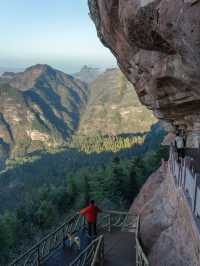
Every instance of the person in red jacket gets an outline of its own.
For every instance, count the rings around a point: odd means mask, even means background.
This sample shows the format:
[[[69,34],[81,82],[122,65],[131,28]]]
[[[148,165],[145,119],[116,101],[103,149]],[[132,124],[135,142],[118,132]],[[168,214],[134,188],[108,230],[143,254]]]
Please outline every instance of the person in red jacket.
[[[91,200],[89,205],[85,208],[81,210],[80,211],[80,215],[86,216],[85,217],[88,223],[88,233],[90,237],[95,236],[97,235],[97,231],[96,227],[97,223],[97,217],[99,212],[102,212],[96,205],[94,200]]]

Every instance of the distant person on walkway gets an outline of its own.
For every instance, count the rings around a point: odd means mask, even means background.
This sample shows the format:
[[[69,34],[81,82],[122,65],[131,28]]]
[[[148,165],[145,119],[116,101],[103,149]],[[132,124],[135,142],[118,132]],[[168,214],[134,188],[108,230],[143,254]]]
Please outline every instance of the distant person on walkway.
[[[178,162],[180,162],[182,157],[183,159],[185,156],[185,152],[184,147],[185,149],[185,143],[184,138],[179,134],[181,133],[177,132],[175,140],[175,145],[178,155]]]
[[[85,208],[81,210],[80,211],[80,215],[86,216],[84,217],[86,218],[88,225],[88,233],[90,237],[96,236],[97,234],[97,219],[98,213],[102,212],[96,205],[94,200],[91,200],[89,205]]]

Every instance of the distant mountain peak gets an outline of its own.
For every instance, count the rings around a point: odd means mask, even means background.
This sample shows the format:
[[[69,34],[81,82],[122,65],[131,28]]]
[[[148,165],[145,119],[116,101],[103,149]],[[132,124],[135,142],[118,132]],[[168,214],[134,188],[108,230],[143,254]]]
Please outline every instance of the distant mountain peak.
[[[92,70],[92,71],[96,70],[100,71],[100,69],[96,67],[92,67],[85,65],[81,68],[81,71],[86,70]]]
[[[119,71],[119,68],[107,68],[105,71],[105,72],[114,71]]]
[[[60,71],[54,69],[50,66],[46,64],[37,64],[35,65],[34,65],[25,69],[25,71],[18,73],[16,73],[10,81],[10,84],[14,87],[21,90],[27,90],[33,87],[38,80],[40,78],[43,76],[53,76],[60,72]]]
[[[55,69],[45,64],[38,64],[28,68],[23,72],[14,74],[8,73],[0,78],[0,88],[1,92],[0,99],[0,125],[1,139],[9,146],[11,153],[14,157],[19,154],[24,154],[45,147],[52,147],[63,144],[69,136],[75,131],[78,126],[81,112],[84,110],[87,100],[87,87],[84,83],[61,71]],[[1,152],[2,146],[0,141],[0,166],[1,164]]]
[[[37,69],[37,70],[41,70],[41,71],[49,69],[54,69],[52,67],[46,64],[36,64],[34,65],[29,67],[24,70],[27,71],[31,71]]]
[[[31,72],[34,76],[34,72],[36,77],[44,73],[51,73],[53,72],[54,74],[55,70],[56,69],[54,69],[50,66],[46,64],[38,64],[34,65],[30,67],[28,67],[24,72],[24,73]]]
[[[16,73],[7,71],[5,72],[1,75],[3,78],[9,79],[14,77]]]
[[[95,80],[102,72],[99,68],[96,68],[90,67],[86,65],[84,65],[78,73],[74,74],[74,77],[77,78],[82,81],[88,84]]]

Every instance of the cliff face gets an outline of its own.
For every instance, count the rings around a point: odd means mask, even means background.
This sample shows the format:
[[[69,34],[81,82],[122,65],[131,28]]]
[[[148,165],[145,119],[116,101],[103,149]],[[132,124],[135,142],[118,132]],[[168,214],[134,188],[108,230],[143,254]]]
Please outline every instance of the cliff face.
[[[199,32],[200,18],[200,0],[194,0],[108,0],[88,0],[91,16],[96,26],[99,38],[113,53],[117,58],[119,66],[134,86],[141,102],[149,108],[153,110],[156,117],[163,121],[169,131],[174,131],[176,126],[185,129],[187,134],[187,147],[199,147],[200,141],[200,74],[200,36]],[[176,189],[173,178],[168,171],[167,164],[163,164],[161,168],[149,178],[132,207],[132,211],[141,216],[141,239],[150,261],[150,265],[159,266],[195,266],[199,265],[200,243],[193,217],[181,190]]]
[[[182,191],[176,188],[173,178],[169,173],[166,162],[158,171],[152,174],[136,199],[131,209],[132,211],[137,213],[141,218],[141,237],[151,265],[158,266],[198,266],[200,259],[200,252],[199,235],[196,230],[196,226],[194,223],[191,211],[182,193]]]
[[[172,132],[177,125],[186,129],[188,136],[188,146],[198,146],[200,142],[199,134],[200,126],[200,93],[199,89],[200,81],[200,36],[199,32],[200,18],[200,1],[190,0],[127,0],[88,0],[92,19],[95,23],[100,38],[105,45],[110,48],[116,57],[120,67],[127,77],[135,86],[138,95],[142,103],[154,111],[157,117],[165,122],[167,128]]]

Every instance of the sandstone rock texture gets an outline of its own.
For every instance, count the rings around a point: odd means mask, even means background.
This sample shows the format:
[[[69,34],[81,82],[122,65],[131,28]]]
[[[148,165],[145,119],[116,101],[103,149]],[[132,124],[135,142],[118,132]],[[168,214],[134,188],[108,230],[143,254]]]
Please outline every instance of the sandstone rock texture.
[[[151,265],[156,266],[195,266],[200,265],[200,246],[199,235],[186,200],[181,190],[176,188],[173,178],[169,173],[167,163],[163,163],[162,167],[153,174],[150,177],[142,189],[132,206],[131,211],[141,216],[141,240],[143,244]]]
[[[188,137],[187,145],[190,147],[197,147],[200,143],[200,54],[200,0],[108,0],[88,0],[89,4],[91,17],[95,23],[97,29],[98,35],[103,43],[110,49],[116,57],[119,65],[122,70],[135,87],[141,102],[154,111],[155,116],[169,125],[167,127],[172,132],[177,125],[186,130]]]

